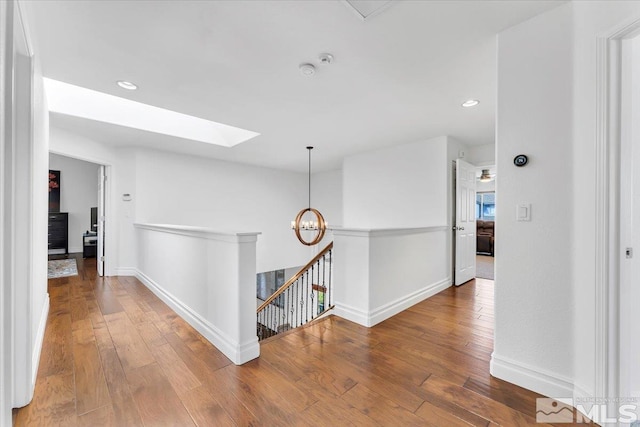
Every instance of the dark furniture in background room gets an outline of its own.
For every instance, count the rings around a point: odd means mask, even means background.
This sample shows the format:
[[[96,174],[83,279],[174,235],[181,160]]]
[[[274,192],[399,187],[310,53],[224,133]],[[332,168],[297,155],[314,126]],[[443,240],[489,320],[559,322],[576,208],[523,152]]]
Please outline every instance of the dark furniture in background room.
[[[57,213],[50,212],[48,216],[48,245],[49,253],[55,252],[53,253],[60,253],[59,250],[64,250],[64,254],[68,254],[68,213],[55,212]]]
[[[97,232],[84,232],[83,235],[83,258],[91,258],[96,257],[97,251]]]
[[[486,254],[494,256],[494,235],[495,221],[476,220],[477,230],[477,253],[482,254]]]
[[[97,213],[97,207],[91,207],[90,210],[90,228],[83,235],[83,258],[92,258],[97,256],[97,220],[98,222]]]
[[[92,207],[90,211],[90,216],[91,220],[90,225],[90,229],[93,233],[98,231],[98,216],[97,212],[98,208],[96,207]]]

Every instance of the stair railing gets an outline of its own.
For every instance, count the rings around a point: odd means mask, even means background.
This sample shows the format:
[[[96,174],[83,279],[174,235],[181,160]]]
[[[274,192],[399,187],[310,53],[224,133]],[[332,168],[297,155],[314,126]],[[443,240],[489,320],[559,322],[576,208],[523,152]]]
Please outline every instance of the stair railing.
[[[332,256],[333,242],[331,242],[310,261],[295,274],[262,304],[257,309],[257,337],[261,340],[303,325],[317,318],[333,308],[332,297]]]

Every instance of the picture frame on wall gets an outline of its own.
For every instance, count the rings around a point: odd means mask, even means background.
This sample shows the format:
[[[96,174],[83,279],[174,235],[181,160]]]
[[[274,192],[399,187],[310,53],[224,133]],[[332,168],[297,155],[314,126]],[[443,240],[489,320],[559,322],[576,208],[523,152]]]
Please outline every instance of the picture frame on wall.
[[[54,170],[49,170],[49,212],[60,212],[60,202],[61,180],[61,172]]]

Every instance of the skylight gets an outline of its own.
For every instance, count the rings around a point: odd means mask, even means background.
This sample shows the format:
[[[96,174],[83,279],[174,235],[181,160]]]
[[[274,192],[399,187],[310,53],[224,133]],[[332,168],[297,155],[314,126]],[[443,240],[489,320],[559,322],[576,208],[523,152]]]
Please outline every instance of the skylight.
[[[44,81],[50,111],[63,114],[171,136],[227,147],[232,147],[259,135],[258,133],[184,114],[92,90],[50,79],[44,77]]]

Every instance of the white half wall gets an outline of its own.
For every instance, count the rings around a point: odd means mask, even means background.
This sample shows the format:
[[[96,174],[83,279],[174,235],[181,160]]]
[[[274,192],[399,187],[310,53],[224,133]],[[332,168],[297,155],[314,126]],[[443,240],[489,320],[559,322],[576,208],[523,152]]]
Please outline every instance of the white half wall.
[[[413,229],[392,229],[382,230],[344,229],[334,230],[334,292],[335,314],[364,326],[370,327],[451,286],[451,272],[447,265],[448,253],[444,250],[449,232],[447,226]]]
[[[68,236],[69,252],[74,253],[83,252],[82,234],[91,229],[90,210],[98,205],[98,177],[99,165],[93,163],[55,154],[49,154],[49,169],[61,171],[61,192],[60,196],[61,212],[68,212],[69,224]]]
[[[259,356],[260,350],[256,333],[256,242],[258,233],[222,233],[203,228],[167,225],[135,224],[138,243],[138,262],[137,277],[186,321],[203,335],[236,364],[242,364]]]

